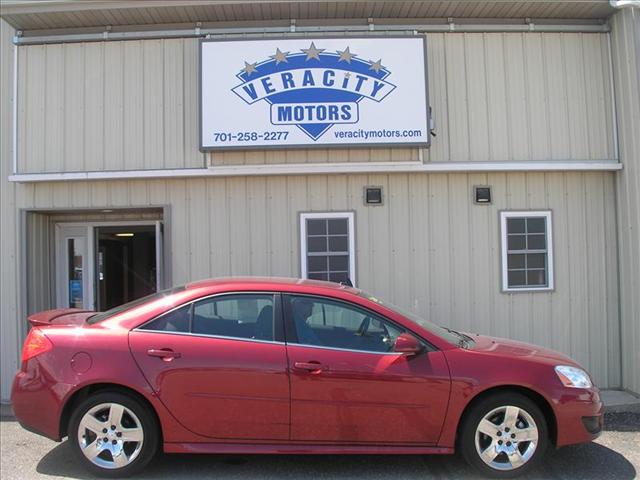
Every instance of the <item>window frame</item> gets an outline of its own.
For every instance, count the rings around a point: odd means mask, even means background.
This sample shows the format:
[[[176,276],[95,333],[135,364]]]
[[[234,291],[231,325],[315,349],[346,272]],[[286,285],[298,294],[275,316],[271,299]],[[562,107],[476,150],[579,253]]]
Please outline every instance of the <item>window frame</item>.
[[[355,238],[355,214],[352,212],[301,212],[299,220],[300,252],[300,264],[301,278],[308,279],[307,256],[308,256],[307,245],[307,219],[348,219],[348,253],[349,257],[348,266],[349,268],[348,277],[354,287],[356,286]]]
[[[362,353],[376,355],[401,355],[397,352],[376,352],[368,350],[363,350],[299,343],[297,332],[291,309],[291,297],[304,297],[332,303],[342,304],[353,309],[362,311],[373,316],[377,317],[381,320],[388,323],[404,333],[408,333],[415,337],[421,342],[424,347],[423,353],[429,353],[438,350],[431,342],[408,327],[404,326],[382,314],[365,306],[344,299],[315,294],[296,292],[283,292],[281,305],[284,318],[285,328],[285,343],[290,346],[329,350]]]
[[[555,290],[554,275],[553,241],[552,214],[551,210],[512,210],[507,211],[500,211],[501,262],[502,282],[502,292],[507,293],[530,292],[546,292]],[[507,220],[511,218],[545,218],[545,231],[547,266],[547,285],[541,286],[531,286],[511,287],[508,283],[508,239]]]
[[[278,291],[232,291],[212,294],[190,300],[148,319],[131,330],[149,333],[153,333],[199,337],[228,340],[285,345],[284,322],[284,318],[282,304],[282,293]],[[188,332],[169,331],[163,330],[148,329],[144,328],[149,324],[160,318],[188,305],[190,308],[190,315],[193,315],[193,311],[196,303],[206,300],[216,298],[237,295],[269,295],[273,296],[273,340],[266,340],[249,338],[207,334],[205,333],[194,333],[192,330],[192,316],[190,319]]]

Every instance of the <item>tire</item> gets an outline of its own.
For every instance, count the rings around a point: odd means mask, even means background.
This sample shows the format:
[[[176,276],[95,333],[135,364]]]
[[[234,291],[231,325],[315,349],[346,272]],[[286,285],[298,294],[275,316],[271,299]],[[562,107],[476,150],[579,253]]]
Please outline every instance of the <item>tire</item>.
[[[463,419],[458,443],[461,452],[466,461],[485,475],[497,478],[511,478],[522,475],[534,468],[543,458],[549,444],[547,421],[540,409],[531,399],[516,393],[499,393],[482,399],[472,406]]]
[[[154,414],[149,408],[133,397],[116,391],[106,391],[89,396],[75,407],[70,418],[68,433],[73,452],[83,465],[93,474],[109,478],[119,478],[129,476],[143,469],[157,454],[159,446],[160,430]]]

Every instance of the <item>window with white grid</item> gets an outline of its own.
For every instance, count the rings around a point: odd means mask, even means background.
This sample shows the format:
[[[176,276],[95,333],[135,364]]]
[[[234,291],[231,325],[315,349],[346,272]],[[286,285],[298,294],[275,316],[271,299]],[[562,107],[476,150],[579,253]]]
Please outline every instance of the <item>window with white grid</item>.
[[[350,280],[355,286],[355,263],[354,252],[355,248],[354,233],[354,216],[353,212],[340,213],[336,212],[318,213],[302,213],[300,217],[301,270],[303,278],[336,282],[343,282]]]
[[[507,291],[525,291],[548,290],[553,289],[553,263],[552,240],[551,211],[502,211],[501,216],[502,258],[502,290]]]

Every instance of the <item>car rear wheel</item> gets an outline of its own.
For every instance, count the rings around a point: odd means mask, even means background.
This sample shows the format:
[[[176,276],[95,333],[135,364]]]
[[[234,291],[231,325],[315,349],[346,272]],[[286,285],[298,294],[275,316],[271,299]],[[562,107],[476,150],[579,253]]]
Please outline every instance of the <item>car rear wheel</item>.
[[[548,430],[546,420],[539,407],[527,397],[514,393],[503,393],[485,398],[474,405],[465,417],[459,440],[461,452],[466,460],[485,474],[499,478],[508,478],[518,476],[535,467],[544,455],[548,445]]]
[[[94,474],[110,478],[128,476],[144,468],[156,454],[159,446],[159,429],[154,416],[148,408],[132,397],[118,392],[103,392],[91,396],[80,403],[74,410],[70,419],[69,430],[69,439],[78,458]]]

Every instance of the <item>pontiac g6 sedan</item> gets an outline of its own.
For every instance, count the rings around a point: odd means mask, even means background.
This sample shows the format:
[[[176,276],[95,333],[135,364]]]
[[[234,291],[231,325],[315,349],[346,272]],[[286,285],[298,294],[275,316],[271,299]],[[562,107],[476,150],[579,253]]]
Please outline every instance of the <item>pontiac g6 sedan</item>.
[[[317,454],[452,454],[457,448],[468,462],[486,474],[498,477],[516,476],[532,468],[549,448],[591,441],[602,429],[602,404],[588,374],[565,355],[525,343],[458,332],[434,325],[360,290],[328,282],[255,278],[201,281],[156,294],[103,313],[71,309],[42,312],[28,317],[32,327],[22,351],[22,365],[13,382],[12,401],[16,416],[24,427],[58,441],[68,436],[74,452],[92,473],[112,477],[128,476],[148,464],[160,448],[170,453]]]

